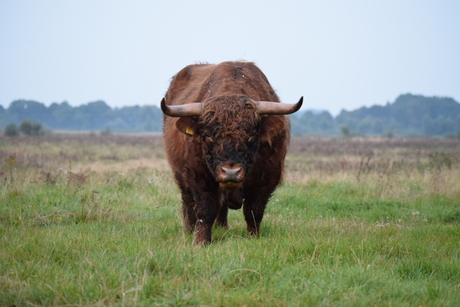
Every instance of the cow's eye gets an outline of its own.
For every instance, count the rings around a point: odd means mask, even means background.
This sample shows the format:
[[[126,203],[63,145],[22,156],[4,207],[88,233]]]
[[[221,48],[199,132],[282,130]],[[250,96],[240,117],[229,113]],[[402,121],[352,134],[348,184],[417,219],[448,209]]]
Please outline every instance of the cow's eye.
[[[213,140],[209,132],[208,131],[204,131],[203,134],[203,138],[206,143],[211,142],[213,142]]]

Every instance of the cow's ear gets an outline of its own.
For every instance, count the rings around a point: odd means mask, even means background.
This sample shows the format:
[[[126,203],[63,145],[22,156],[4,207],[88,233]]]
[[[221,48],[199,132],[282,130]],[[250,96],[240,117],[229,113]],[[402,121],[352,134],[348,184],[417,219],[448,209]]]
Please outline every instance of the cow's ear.
[[[181,132],[190,136],[196,135],[198,131],[198,122],[196,118],[190,117],[180,117],[176,122],[176,128]]]
[[[281,134],[285,134],[287,129],[289,129],[289,123],[284,117],[274,116],[266,116],[262,118],[261,139],[262,142],[268,142],[271,146],[273,138]]]

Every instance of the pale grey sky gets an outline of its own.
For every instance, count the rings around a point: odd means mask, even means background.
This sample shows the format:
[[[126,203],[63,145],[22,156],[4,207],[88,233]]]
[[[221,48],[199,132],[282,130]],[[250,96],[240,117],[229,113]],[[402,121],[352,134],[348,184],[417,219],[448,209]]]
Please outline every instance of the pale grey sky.
[[[391,102],[403,92],[430,96],[445,96],[460,100],[460,0],[451,0],[321,1],[283,0],[188,1],[174,0],[163,1],[43,0],[0,0],[0,104],[6,107],[15,99],[29,99],[46,103],[67,101],[74,106],[101,99],[113,107],[136,105],[158,105],[167,89],[171,77],[186,65],[201,62],[217,63],[228,60],[246,60],[255,62],[265,73],[283,102],[295,102],[304,95],[304,108],[325,109],[336,115],[341,109],[352,110],[360,107]]]

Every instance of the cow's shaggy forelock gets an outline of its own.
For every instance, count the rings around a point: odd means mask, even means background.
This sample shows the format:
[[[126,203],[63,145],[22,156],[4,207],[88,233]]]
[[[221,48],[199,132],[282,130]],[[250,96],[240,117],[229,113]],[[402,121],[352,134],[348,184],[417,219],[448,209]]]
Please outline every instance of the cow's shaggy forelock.
[[[231,95],[233,96],[225,96],[215,97],[204,102],[204,111],[199,121],[200,133],[203,139],[203,150],[205,155],[211,155],[210,159],[216,160],[208,165],[213,169],[221,162],[232,162],[246,164],[250,164],[254,161],[257,148],[257,142],[259,141],[260,117],[257,113],[255,103],[250,99],[245,96]]]
[[[244,120],[254,125],[260,120],[260,116],[256,112],[256,104],[252,100],[245,96],[235,95],[229,96],[218,96],[204,101],[203,113],[200,119],[200,124],[205,125],[212,125],[215,123],[219,123],[225,126],[230,130],[236,129],[238,124]]]

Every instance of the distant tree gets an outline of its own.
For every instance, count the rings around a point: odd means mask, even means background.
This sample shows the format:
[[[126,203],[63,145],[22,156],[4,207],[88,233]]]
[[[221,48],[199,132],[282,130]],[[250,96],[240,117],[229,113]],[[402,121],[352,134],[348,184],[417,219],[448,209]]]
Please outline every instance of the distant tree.
[[[434,124],[432,119],[427,115],[425,115],[422,120],[423,124],[423,132],[425,135],[429,135],[434,134]]]
[[[103,129],[103,127],[107,127],[107,121],[113,118],[111,116],[112,111],[110,107],[103,101],[95,101],[75,108],[74,120],[79,130],[80,129],[92,129],[96,130]]]
[[[13,137],[19,135],[19,130],[16,124],[10,124],[6,126],[4,131],[4,135],[7,136]]]
[[[31,122],[27,120],[25,120],[20,124],[19,129],[23,134],[28,135],[40,135],[42,132],[42,126],[40,123],[36,122]]]
[[[147,122],[144,123],[142,128],[143,128],[142,130],[150,132],[154,131],[155,127],[154,127],[153,123],[147,121]]]
[[[351,136],[351,132],[348,126],[341,126],[341,131],[343,136],[345,137],[349,137]]]
[[[20,124],[19,129],[23,134],[27,135],[31,135],[32,133],[32,123],[30,121],[26,120],[25,120]]]
[[[394,135],[393,131],[390,130],[386,131],[383,135],[384,137],[389,138],[393,138],[394,136]]]
[[[345,126],[348,127],[349,131],[358,129],[358,124],[364,117],[357,113],[362,111],[358,110],[355,112],[356,111],[351,111],[351,112],[344,110],[342,110],[338,116],[335,119],[336,124],[341,127]]]
[[[456,129],[455,128],[455,124],[454,120],[451,119],[453,118],[445,118],[444,116],[440,115],[438,119],[436,121],[439,128],[439,135],[445,135],[450,133],[454,133]]]
[[[452,133],[460,129],[460,118],[456,118],[460,113],[460,104],[451,98],[441,97],[426,97],[419,95],[405,94],[399,96],[394,103],[388,103],[384,106],[363,107],[353,111],[348,111],[342,110],[340,114],[335,118],[336,124],[340,126],[348,126],[352,132],[356,130],[366,134],[380,134],[386,131],[390,130],[399,135],[443,135],[447,133]],[[369,117],[373,120],[372,124],[368,119]]]
[[[405,94],[399,96],[394,102],[381,106],[364,107],[351,111],[342,110],[338,116],[334,117],[327,112],[316,112],[308,111],[296,113],[289,116],[291,123],[291,131],[292,135],[311,134],[344,134],[342,127],[346,127],[349,135],[364,134],[382,135],[391,130],[395,135],[411,136],[422,135],[455,135],[460,129],[460,104],[451,98],[439,97],[426,97],[418,95]],[[25,124],[23,134],[43,134],[43,129],[37,125],[32,127],[33,122],[40,123],[44,128],[100,131],[108,127],[113,131],[162,131],[163,115],[160,109],[155,106],[133,106],[113,109],[103,101],[96,101],[76,107],[70,106],[67,102],[53,103],[48,107],[39,102],[28,100],[16,100],[6,109],[0,106],[0,130],[10,124],[18,125],[25,120],[29,121],[30,125]]]
[[[49,109],[42,103],[34,101],[28,100],[17,100],[13,101],[8,109],[8,114],[13,120],[17,120],[17,122],[27,119],[32,121],[36,121],[43,122],[49,119],[50,115]]]
[[[383,120],[382,120],[378,118],[374,120],[373,131],[376,134],[382,134],[384,130],[384,124]]]
[[[299,133],[303,134],[308,133],[314,133],[318,132],[318,130],[316,126],[316,118],[312,111],[307,111],[299,117],[298,124]]]
[[[51,127],[55,129],[75,129],[75,122],[74,120],[75,110],[67,101],[63,101],[65,102],[51,104],[49,108],[51,114],[50,119],[47,124]]]
[[[146,127],[152,129],[147,131],[161,131],[162,127],[162,120],[163,116],[161,111],[157,107],[149,106],[145,106],[141,108],[140,109],[140,119],[139,117],[140,123],[141,123],[143,128]]]
[[[6,111],[2,105],[0,105],[0,127],[6,126],[6,123],[11,123],[11,120],[6,118],[7,117],[6,115]]]
[[[370,116],[366,116],[358,125],[358,131],[363,134],[369,134],[373,133],[374,121],[374,119]]]
[[[332,132],[334,125],[334,120],[330,113],[326,111],[324,111],[322,112],[316,116],[316,125],[322,133],[323,132]]]
[[[116,117],[116,121],[117,125],[111,125],[114,129],[119,130],[129,130],[133,131],[142,130],[141,115],[141,107],[134,105],[136,106],[125,107],[118,109],[114,109],[114,116]],[[124,127],[121,126],[124,125]]]
[[[100,132],[100,135],[103,136],[109,136],[113,134],[110,128],[108,126],[106,129]]]
[[[32,125],[32,135],[41,135],[43,132],[42,125],[38,122],[33,122]]]

